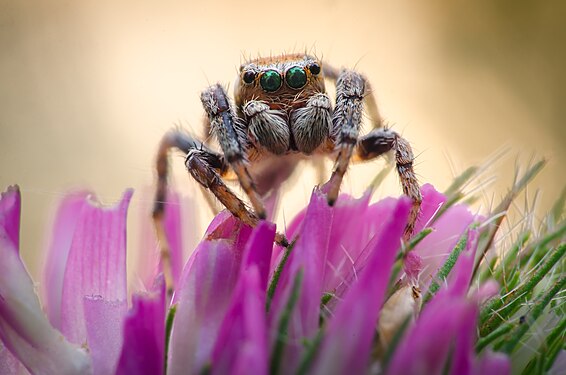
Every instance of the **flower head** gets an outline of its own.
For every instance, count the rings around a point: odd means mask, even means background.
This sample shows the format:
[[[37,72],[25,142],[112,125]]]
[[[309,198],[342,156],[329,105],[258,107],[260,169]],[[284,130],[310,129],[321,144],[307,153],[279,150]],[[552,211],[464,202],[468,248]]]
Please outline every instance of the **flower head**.
[[[328,206],[323,192],[314,189],[309,206],[294,219],[286,234],[293,241],[288,248],[274,247],[275,225],[261,221],[256,228],[247,227],[227,212],[220,213],[209,226],[203,240],[183,263],[179,204],[168,206],[167,237],[176,252],[171,267],[175,290],[171,298],[166,294],[164,278],[159,272],[158,257],[142,272],[153,275],[153,286],[128,294],[125,268],[126,214],[132,191],[127,191],[116,206],[104,207],[92,202],[87,193],[73,193],[62,201],[54,226],[44,277],[45,316],[30,279],[18,255],[20,200],[18,188],[9,188],[0,200],[0,339],[0,369],[7,373],[17,373],[23,365],[32,374],[196,374],[206,372],[217,374],[316,374],[371,373],[394,374],[473,374],[509,374],[512,355],[524,328],[514,325],[514,315],[520,311],[515,300],[507,301],[496,281],[510,282],[498,276],[497,260],[488,274],[482,261],[491,242],[490,221],[472,214],[465,205],[453,205],[453,200],[426,184],[422,189],[423,205],[414,239],[407,243],[402,240],[410,205],[408,198],[387,198],[371,205],[369,193],[358,199],[342,196],[335,207]],[[536,320],[555,295],[564,291],[563,279],[548,274],[564,255],[564,244],[559,241],[556,253],[546,260],[534,285],[544,279],[556,281],[534,303],[538,310],[526,313],[528,322]],[[555,332],[544,344],[553,349],[563,333]],[[518,291],[533,292],[528,283],[519,280]],[[551,349],[555,359],[560,350]],[[545,244],[555,243],[556,235]]]

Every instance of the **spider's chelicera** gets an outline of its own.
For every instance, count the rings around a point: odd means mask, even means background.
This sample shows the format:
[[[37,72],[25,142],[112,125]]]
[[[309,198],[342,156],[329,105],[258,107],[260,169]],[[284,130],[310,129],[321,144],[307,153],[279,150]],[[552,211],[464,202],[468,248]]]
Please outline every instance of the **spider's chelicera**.
[[[186,165],[191,175],[203,186],[215,195],[224,206],[245,223],[254,227],[266,214],[262,198],[268,195],[290,176],[299,161],[318,155],[326,155],[335,159],[335,167],[325,187],[329,204],[333,205],[337,198],[342,180],[350,162],[369,160],[392,150],[403,190],[414,202],[405,233],[405,240],[412,234],[421,202],[420,190],[413,168],[413,153],[408,142],[395,132],[384,127],[369,82],[357,71],[346,69],[339,70],[311,56],[300,54],[291,54],[274,57],[255,59],[242,65],[235,86],[234,103],[230,99],[222,85],[215,84],[201,92],[201,99],[206,115],[206,131],[217,139],[222,152],[215,151],[206,144],[178,129],[173,129],[164,136],[160,145],[157,161],[158,183],[154,215],[159,235],[167,187],[168,149],[176,148],[187,154]],[[237,179],[250,200],[253,212],[232,191],[223,180]],[[372,129],[367,135],[359,136],[364,105],[372,124]],[[336,96],[334,106],[324,87],[326,82],[336,86]],[[279,233],[275,240],[285,246],[288,241]]]

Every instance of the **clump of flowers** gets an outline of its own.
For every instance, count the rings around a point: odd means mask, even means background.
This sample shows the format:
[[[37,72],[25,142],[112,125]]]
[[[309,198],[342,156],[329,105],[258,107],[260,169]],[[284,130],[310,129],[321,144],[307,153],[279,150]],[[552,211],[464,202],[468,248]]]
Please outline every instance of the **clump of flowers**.
[[[461,193],[462,187],[478,170],[472,168],[459,177],[443,195],[428,184],[422,187],[423,205],[413,238],[407,244],[401,240],[411,204],[407,198],[387,198],[370,205],[371,191],[358,199],[343,195],[334,208],[327,205],[324,193],[315,188],[308,206],[292,221],[285,235],[293,241],[288,248],[274,247],[275,224],[262,221],[255,229],[246,226],[224,211],[211,222],[201,242],[183,263],[178,196],[171,192],[172,203],[166,206],[165,230],[170,245],[174,295],[168,296],[157,253],[147,255],[153,262],[148,274],[154,282],[133,293],[130,302],[126,277],[126,215],[132,191],[128,190],[117,205],[105,208],[93,202],[87,193],[73,193],[60,202],[41,286],[43,305],[19,256],[20,193],[17,187],[10,187],[0,198],[0,374],[445,374],[561,373],[565,366],[564,335],[566,325],[564,295],[566,280],[564,276],[566,224],[563,213],[564,195],[537,229],[524,223],[510,247],[497,234],[511,202],[543,165],[537,163],[515,182],[507,197],[487,216],[474,215],[461,201],[469,197]]]

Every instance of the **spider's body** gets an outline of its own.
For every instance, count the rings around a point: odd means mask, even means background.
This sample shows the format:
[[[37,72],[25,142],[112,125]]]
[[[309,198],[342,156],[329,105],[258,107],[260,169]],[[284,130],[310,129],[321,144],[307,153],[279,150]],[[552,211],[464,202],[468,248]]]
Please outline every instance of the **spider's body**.
[[[227,209],[247,224],[254,226],[265,214],[262,198],[288,178],[300,160],[316,155],[327,155],[335,158],[335,168],[325,187],[330,205],[335,203],[343,177],[350,161],[369,160],[390,151],[394,152],[397,169],[404,192],[414,203],[405,234],[406,239],[412,234],[421,199],[419,187],[413,169],[413,156],[409,143],[392,130],[384,129],[368,80],[353,70],[337,70],[313,57],[301,53],[252,60],[242,65],[236,81],[233,105],[221,84],[212,85],[201,93],[201,100],[206,113],[206,129],[218,140],[222,153],[215,152],[203,143],[179,130],[170,131],[162,140],[157,159],[158,185],[154,215],[159,232],[167,181],[167,156],[169,148],[178,148],[187,154],[186,165],[191,175],[204,187],[212,192]],[[235,175],[255,210],[250,210],[221,180]],[[374,128],[367,135],[359,137],[364,103]],[[334,103],[325,91],[325,80],[336,84],[336,97]],[[287,242],[284,236],[277,234],[276,241],[284,246]]]

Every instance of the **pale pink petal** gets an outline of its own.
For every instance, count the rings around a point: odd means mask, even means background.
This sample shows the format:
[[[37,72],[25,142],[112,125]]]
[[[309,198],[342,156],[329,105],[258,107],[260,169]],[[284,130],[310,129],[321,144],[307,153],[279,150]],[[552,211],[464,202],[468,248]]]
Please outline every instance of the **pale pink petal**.
[[[267,330],[265,314],[265,291],[261,286],[260,274],[256,265],[251,265],[241,276],[222,324],[212,355],[212,374],[255,374],[260,375],[268,373],[268,359]]]
[[[423,270],[420,276],[421,286],[422,290],[427,290],[431,282],[446,259],[458,242],[461,236],[474,220],[474,214],[473,216],[465,205],[456,205],[447,210],[442,216],[430,226],[435,230],[427,236],[417,245],[413,251],[423,259]]]
[[[406,198],[400,198],[392,214],[385,218],[384,230],[376,241],[372,241],[372,247],[366,266],[355,283],[350,288],[336,308],[335,313],[328,324],[328,328],[320,348],[312,373],[319,374],[353,374],[364,373],[368,368],[372,340],[374,336],[380,307],[383,301],[394,259],[401,242],[401,238],[406,222],[411,202]]]
[[[26,369],[16,357],[6,348],[0,339],[0,375],[28,375],[29,373]]]
[[[163,373],[165,344],[165,316],[166,312],[165,297],[165,284],[163,277],[159,276],[152,292],[140,294],[134,294],[132,298],[132,308],[126,316],[124,326],[124,343],[115,375],[128,375],[132,374],[143,375],[159,375]]]
[[[212,241],[203,241],[197,248],[185,266],[180,284],[175,292],[174,301],[177,306],[177,310],[171,333],[168,369],[169,375],[192,373],[199,373],[210,359],[213,346],[230,301],[233,289],[237,281],[240,267],[239,258],[230,242],[222,239]]]
[[[71,247],[71,243],[76,226],[83,206],[87,204],[86,197],[90,195],[88,192],[78,192],[67,195],[60,203],[55,218],[49,246],[43,271],[43,278],[44,282],[42,286],[44,307],[51,323],[56,329],[61,329],[61,301],[63,290],[63,280],[69,251]]]
[[[421,231],[427,227],[431,226],[431,220],[444,204],[446,202],[446,198],[443,194],[439,192],[430,184],[424,184],[421,188],[422,200],[419,217],[415,226],[415,234]]]
[[[300,355],[303,350],[303,340],[313,338],[318,329],[320,313],[320,300],[322,296],[322,286],[326,256],[332,221],[332,208],[328,205],[326,196],[318,190],[314,190],[298,239],[288,258],[286,265],[281,274],[273,299],[269,313],[269,322],[271,335],[270,342],[274,343],[278,334],[279,321],[291,295],[295,278],[300,270],[303,274],[302,281],[296,307],[291,313],[287,335],[287,343],[282,362],[283,372],[291,373],[299,363]]]
[[[0,197],[0,215],[2,219],[0,223],[0,286],[0,338],[4,345],[31,373],[54,374],[91,374],[90,359],[84,350],[70,343],[56,330],[52,327],[42,310],[34,288],[33,282],[27,272],[19,256],[19,251],[14,240],[19,234],[20,199],[18,188],[11,188]]]
[[[183,227],[183,222],[182,217],[185,209],[191,210],[192,206],[189,204],[187,199],[181,197],[180,193],[170,187],[167,194],[167,202],[164,203],[164,211],[163,222],[165,233],[170,250],[171,262],[171,271],[173,278],[174,285],[178,285],[185,260],[185,239],[184,232],[187,226]],[[135,289],[150,290],[155,279],[159,273],[163,271],[160,262],[160,249],[156,236],[154,223],[152,219],[150,210],[145,211],[139,216],[140,234],[140,239],[139,254],[136,261],[135,276],[137,281],[141,281],[142,286]],[[151,202],[153,198],[152,191],[147,190],[142,192],[142,200]],[[192,230],[189,229],[190,232],[188,236],[192,235]],[[192,225],[194,228],[194,222],[189,221]]]
[[[115,372],[123,342],[123,334],[122,330],[123,318],[127,310],[127,303],[125,300],[115,301],[108,301],[99,296],[88,296],[84,298],[84,307],[85,321],[87,332],[87,341],[93,364],[93,371],[94,375],[99,375],[112,374]]]
[[[85,205],[78,220],[69,253],[64,278],[61,311],[61,328],[64,335],[72,342],[82,345],[86,343],[87,335],[84,310],[84,296],[99,296],[108,301],[127,301],[126,266],[126,220],[127,210],[133,191],[128,189],[124,194],[122,200],[115,207],[103,207],[93,204]],[[118,320],[122,318],[119,316],[114,317]]]

